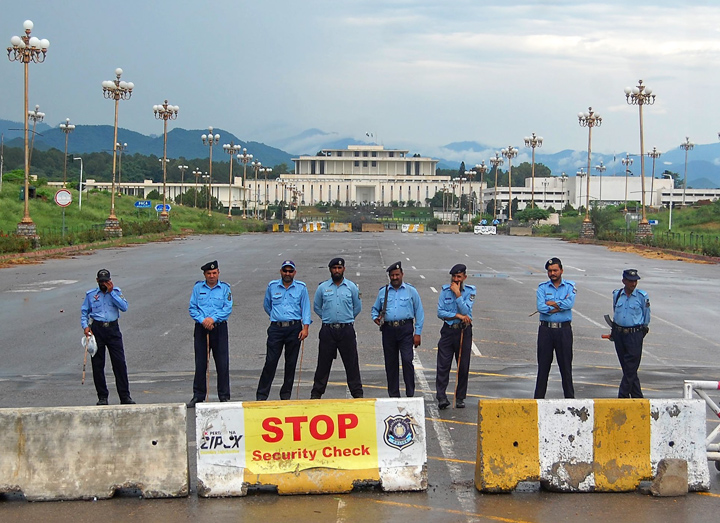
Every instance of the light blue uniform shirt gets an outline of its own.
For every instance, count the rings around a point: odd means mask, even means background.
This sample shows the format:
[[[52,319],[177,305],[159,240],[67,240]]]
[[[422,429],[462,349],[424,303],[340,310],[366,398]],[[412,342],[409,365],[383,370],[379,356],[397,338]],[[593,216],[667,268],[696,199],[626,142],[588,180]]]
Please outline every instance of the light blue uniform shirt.
[[[538,286],[537,293],[537,309],[540,313],[540,320],[551,322],[563,322],[572,321],[572,309],[574,305],[576,294],[575,283],[571,281],[562,279],[560,285],[556,288],[551,280],[542,283]],[[550,311],[554,309],[545,303],[548,301],[552,301],[556,302],[560,310],[550,315]]]
[[[424,311],[419,294],[415,288],[411,285],[403,282],[397,290],[390,284],[388,288],[388,303],[384,321],[396,321],[401,320],[414,319],[414,335],[421,335],[422,330],[424,323]],[[377,319],[380,315],[385,299],[385,286],[380,288],[378,296],[371,310],[371,316],[373,320]]]
[[[345,278],[339,285],[335,285],[331,278],[319,284],[314,297],[313,308],[316,314],[321,317],[323,323],[352,323],[361,311],[362,307],[358,286],[351,281]]]
[[[647,326],[650,321],[650,305],[649,298],[646,292],[636,288],[629,297],[623,289],[613,291],[614,322],[622,327],[633,327],[642,325]]]
[[[475,302],[476,292],[476,288],[474,285],[464,284],[460,297],[456,297],[454,293],[450,290],[450,284],[446,284],[442,288],[439,294],[437,313],[438,318],[444,321],[449,325],[459,323],[462,321],[453,317],[458,313],[472,318],[472,308]]]
[[[270,321],[280,321],[285,322],[295,320],[302,320],[303,325],[311,325],[311,315],[309,297],[306,285],[303,281],[294,280],[287,289],[284,285],[282,279],[269,281],[266,291],[263,306],[265,311],[270,317]]]
[[[231,290],[230,286],[226,282],[219,281],[214,287],[210,288],[205,281],[198,281],[193,288],[189,304],[189,315],[198,323],[202,323],[203,320],[208,317],[212,318],[215,323],[226,321],[232,312],[233,304]]]
[[[122,294],[121,289],[115,286],[110,293],[103,292],[97,287],[86,292],[85,298],[81,308],[81,325],[84,330],[87,327],[89,318],[101,322],[111,322],[119,319],[119,312],[126,312],[128,308],[128,303]]]

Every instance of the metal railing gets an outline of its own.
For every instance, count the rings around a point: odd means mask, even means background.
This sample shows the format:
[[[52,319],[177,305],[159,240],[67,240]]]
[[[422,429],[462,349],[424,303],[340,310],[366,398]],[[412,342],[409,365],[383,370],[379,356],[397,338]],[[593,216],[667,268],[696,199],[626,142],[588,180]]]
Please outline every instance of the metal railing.
[[[684,380],[684,399],[693,399],[693,391],[705,401],[712,412],[720,419],[720,408],[708,395],[705,390],[720,390],[720,381],[706,381]],[[705,443],[707,452],[707,457],[709,461],[714,461],[716,469],[720,471],[720,442],[714,441],[720,437],[720,424],[706,437]]]

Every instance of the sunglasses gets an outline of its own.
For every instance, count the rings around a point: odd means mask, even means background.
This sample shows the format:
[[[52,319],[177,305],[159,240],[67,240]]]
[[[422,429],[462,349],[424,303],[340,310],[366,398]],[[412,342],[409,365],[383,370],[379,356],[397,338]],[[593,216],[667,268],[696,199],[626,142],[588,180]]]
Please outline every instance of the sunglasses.
[[[290,268],[288,269],[285,268],[281,269],[283,273],[294,273],[295,271],[295,269]]]

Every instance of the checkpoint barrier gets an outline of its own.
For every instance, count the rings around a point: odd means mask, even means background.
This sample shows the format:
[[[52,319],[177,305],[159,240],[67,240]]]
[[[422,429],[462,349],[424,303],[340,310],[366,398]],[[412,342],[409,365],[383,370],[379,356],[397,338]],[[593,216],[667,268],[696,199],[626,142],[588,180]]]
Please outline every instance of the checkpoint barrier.
[[[290,232],[290,224],[281,224],[273,223],[272,226],[272,232]]]
[[[477,234],[484,235],[496,235],[497,231],[496,226],[478,225],[474,225],[474,234],[479,235]]]
[[[381,223],[362,223],[361,228],[361,232],[384,232],[385,228],[383,224]]]
[[[317,222],[307,222],[305,223],[300,223],[298,228],[299,232],[316,232],[321,231],[322,227],[321,223]]]
[[[352,224],[350,223],[345,223],[331,222],[329,226],[330,233],[331,232],[352,232]]]
[[[245,496],[249,487],[275,485],[279,494],[338,493],[351,491],[354,485],[378,484],[386,491],[414,491],[427,489],[427,463],[424,403],[422,398],[373,399],[251,402],[201,403],[196,404],[197,467],[198,493],[201,497]]]
[[[401,227],[401,232],[406,233],[406,232],[411,233],[422,233],[426,230],[424,224],[402,224]]]
[[[456,224],[438,224],[436,229],[437,233],[459,233],[459,226]]]
[[[619,492],[635,490],[643,480],[651,479],[657,472],[658,463],[666,457],[686,460],[688,467],[688,491],[708,490],[710,486],[709,470],[705,453],[705,410],[701,400],[592,399],[580,400],[508,400],[479,400],[478,416],[477,458],[475,472],[475,485],[478,490],[486,492],[506,492],[515,489],[520,481],[538,481],[548,490],[568,492]]]
[[[720,381],[704,381],[684,380],[684,399],[693,399],[693,391],[703,399],[715,415],[720,418],[720,408],[708,395],[704,390],[720,390]],[[716,470],[720,470],[720,424],[706,437],[705,442],[707,453],[707,460],[714,461]]]
[[[109,499],[120,488],[138,488],[145,498],[183,497],[189,494],[189,472],[187,455],[186,408],[184,404],[164,405],[0,409],[0,438],[3,448],[0,464],[0,493],[22,492],[28,501],[58,500]]]

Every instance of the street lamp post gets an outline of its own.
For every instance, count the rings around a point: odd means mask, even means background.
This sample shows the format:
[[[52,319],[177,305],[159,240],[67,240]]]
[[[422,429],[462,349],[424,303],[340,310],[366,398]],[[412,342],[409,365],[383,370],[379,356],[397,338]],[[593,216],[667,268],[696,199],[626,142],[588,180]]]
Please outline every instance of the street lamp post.
[[[263,190],[264,198],[264,203],[263,220],[266,221],[267,219],[267,209],[269,202],[267,194],[267,173],[272,171],[272,168],[268,167],[263,167],[259,170],[264,174],[264,192]]]
[[[563,196],[562,201],[563,204],[560,211],[560,216],[562,216],[562,211],[569,201],[569,196],[566,200],[566,194],[564,190],[564,184],[567,180],[568,179],[568,175],[564,172],[563,171],[560,178],[561,180],[561,188]]]
[[[29,73],[29,63],[41,63],[45,61],[49,40],[30,36],[34,25],[32,21],[26,20],[23,24],[25,36],[12,36],[11,41],[11,46],[7,48],[8,58],[11,62],[19,61],[24,67],[24,107],[23,111],[24,117],[24,215],[17,228],[17,234],[37,239],[36,227],[29,215],[29,159],[28,138],[28,95]]]
[[[510,145],[506,148],[501,150],[503,157],[508,158],[508,187],[509,191],[508,202],[508,221],[512,221],[512,159],[518,156],[518,149]]]
[[[67,168],[68,142],[68,138],[70,133],[75,129],[75,125],[71,124],[68,117],[65,122],[60,124],[59,126],[61,130],[65,135],[65,150],[64,159],[63,182],[63,188],[66,188]]]
[[[30,142],[29,160],[30,168],[31,166],[32,155],[34,150],[34,141],[36,134],[36,126],[37,122],[43,122],[45,115],[45,113],[39,111],[39,105],[36,105],[33,111],[28,111],[28,118],[33,122],[31,144]]]
[[[167,124],[168,120],[174,120],[178,117],[179,106],[168,105],[168,100],[166,99],[163,104],[153,106],[153,111],[156,119],[160,119],[163,120],[163,190],[163,208],[159,216],[160,221],[168,222],[169,217],[166,206],[166,201],[167,157]]]
[[[494,157],[491,157],[489,161],[495,170],[494,200],[493,211],[493,222],[497,217],[497,198],[498,172],[499,166],[504,163],[503,157],[502,159],[497,151]]]
[[[178,167],[181,173],[181,184],[180,201],[180,205],[183,205],[184,191],[184,173],[188,168],[188,166],[184,165],[178,165]]]
[[[595,166],[595,170],[598,171],[599,175],[599,204],[602,205],[602,180],[603,174],[607,169],[606,165],[605,167],[602,160],[601,160],[599,164]]]
[[[211,209],[211,203],[212,197],[211,193],[212,173],[212,156],[213,146],[219,142],[220,136],[219,134],[213,134],[213,127],[208,127],[208,134],[203,134],[201,137],[203,145],[207,145],[209,148],[209,171],[207,176],[208,178],[208,216],[212,216]]]
[[[248,154],[246,148],[243,148],[242,153],[237,155],[238,161],[243,164],[243,177],[242,181],[243,193],[243,219],[246,219],[246,210],[247,206],[246,191],[245,182],[246,184],[246,168],[248,163],[252,160],[253,156],[252,154]]]
[[[658,151],[656,147],[653,147],[653,150],[647,153],[648,158],[649,157],[653,159],[652,168],[652,172],[650,198],[650,206],[653,206],[654,190],[655,169],[656,159],[660,157],[662,153]]]
[[[591,150],[592,128],[599,127],[602,123],[602,118],[589,107],[587,112],[582,112],[578,113],[579,124],[583,127],[588,127],[587,173],[586,202],[586,214],[582,226],[581,237],[586,238],[593,238],[595,234],[594,227],[590,219],[589,213],[590,201],[590,183],[591,161]]]
[[[675,182],[674,177],[670,174],[663,174],[663,177],[667,178],[671,180],[670,196],[669,209],[669,218],[668,231],[671,231],[672,225],[672,216],[673,204],[674,188]]]
[[[242,149],[240,145],[235,145],[233,141],[228,144],[223,144],[223,150],[230,155],[229,177],[228,198],[228,213],[227,217],[230,221],[232,219],[231,210],[231,199],[233,180],[233,166],[234,160],[233,156]]]
[[[640,150],[641,168],[641,183],[642,219],[638,225],[638,229],[636,235],[636,240],[639,241],[645,237],[652,236],[652,227],[650,226],[646,217],[645,198],[645,180],[644,159],[645,155],[644,148],[643,117],[643,105],[654,105],[656,95],[652,94],[652,89],[644,85],[640,79],[637,87],[626,87],[624,91],[626,96],[626,100],[629,105],[637,105],[639,109]]]
[[[192,173],[195,177],[195,193],[194,204],[194,208],[197,208],[198,185],[198,181],[200,176],[202,175],[202,171],[200,169],[196,168]]]
[[[126,142],[122,143],[118,142],[116,145],[118,153],[118,189],[117,193],[120,197],[122,193],[121,188],[122,164],[123,155],[128,146]]]
[[[586,174],[584,170],[585,169],[581,167],[576,173],[576,177],[580,177],[579,190],[580,188],[579,195],[579,209],[581,205],[582,207],[582,189],[583,179],[582,179],[585,175]]]
[[[479,174],[480,178],[479,203],[480,208],[480,212],[481,218],[484,211],[483,188],[484,175],[488,172],[489,168],[488,167],[483,160],[480,164],[476,164],[474,170]]]
[[[82,199],[83,171],[83,158],[81,157],[73,157],[73,161],[75,160],[79,160],[80,162],[80,171],[79,188],[78,209],[81,210],[82,203]]]
[[[259,206],[259,197],[258,176],[258,172],[262,165],[260,161],[256,159],[252,161],[251,166],[253,167],[255,176],[255,187],[254,210],[253,215],[255,219],[259,219],[258,204]]]
[[[534,208],[535,207],[534,200],[534,194],[535,162],[535,149],[543,145],[543,137],[537,137],[535,133],[533,132],[531,137],[524,137],[525,147],[533,148],[532,149],[531,178],[532,178],[531,187],[531,207]]]
[[[621,160],[621,162],[625,169],[625,200],[624,213],[628,212],[627,208],[628,196],[628,175],[630,171],[629,168],[633,163],[633,159],[628,156],[630,155],[626,153],[626,157]]]
[[[687,175],[688,151],[693,149],[695,144],[690,142],[687,136],[685,142],[681,143],[680,146],[685,152],[685,160],[684,175],[683,184],[682,205],[684,208],[686,201]]]
[[[115,104],[114,127],[113,154],[111,191],[111,204],[110,215],[105,223],[105,233],[110,236],[122,236],[122,230],[120,226],[119,221],[115,215],[115,183],[118,146],[117,138],[118,132],[118,118],[119,100],[130,100],[134,86],[133,82],[120,81],[123,71],[120,67],[114,71],[116,76],[115,80],[107,80],[102,82],[103,94],[105,98],[114,100]]]

